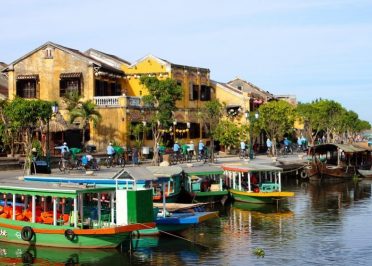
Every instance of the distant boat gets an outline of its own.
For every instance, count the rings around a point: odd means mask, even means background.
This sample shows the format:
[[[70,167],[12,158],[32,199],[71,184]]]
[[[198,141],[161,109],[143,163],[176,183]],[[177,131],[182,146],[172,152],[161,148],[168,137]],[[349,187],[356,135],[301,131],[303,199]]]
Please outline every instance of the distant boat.
[[[309,160],[308,165],[303,168],[308,178],[313,179],[319,179],[342,178],[351,178],[358,174],[357,167],[362,163],[367,164],[371,164],[371,157],[370,153],[367,149],[348,144],[320,144],[309,148]]]
[[[234,201],[237,201],[250,203],[269,204],[278,203],[282,200],[294,196],[294,192],[290,192],[282,191],[281,184],[281,176],[282,168],[272,166],[247,163],[249,164],[230,164],[222,165],[222,167],[228,180],[226,184],[230,187],[229,191]]]
[[[0,198],[2,198],[2,205],[0,209],[0,241],[21,244],[40,246],[71,248],[115,248],[134,231],[150,227],[154,227],[152,209],[151,190],[118,190],[114,187],[101,187],[71,184],[55,184],[35,182],[31,183],[22,181],[14,182],[8,182],[0,183]]]
[[[193,202],[214,202],[221,201],[223,198],[228,196],[228,191],[224,183],[224,170],[219,166],[214,166],[200,165],[198,166],[187,166],[183,167],[184,175],[184,179],[185,189],[189,194]]]

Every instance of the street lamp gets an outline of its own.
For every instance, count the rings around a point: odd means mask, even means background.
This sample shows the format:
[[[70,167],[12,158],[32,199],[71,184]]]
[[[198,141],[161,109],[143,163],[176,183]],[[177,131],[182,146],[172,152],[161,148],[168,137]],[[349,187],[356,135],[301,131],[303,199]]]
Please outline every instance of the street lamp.
[[[174,137],[173,141],[175,142],[176,136],[176,130],[177,120],[174,120],[173,123],[173,139]]]
[[[47,121],[47,150],[46,159],[49,170],[50,168],[50,126],[50,118],[48,118]],[[58,111],[58,106],[56,102],[54,102],[51,108],[52,108],[52,115],[55,115]]]
[[[249,136],[250,140],[249,153],[249,158],[252,159],[254,158],[253,141],[253,125],[255,121],[259,118],[259,114],[257,112],[253,115],[247,111],[246,110],[245,115],[247,122],[249,119]]]

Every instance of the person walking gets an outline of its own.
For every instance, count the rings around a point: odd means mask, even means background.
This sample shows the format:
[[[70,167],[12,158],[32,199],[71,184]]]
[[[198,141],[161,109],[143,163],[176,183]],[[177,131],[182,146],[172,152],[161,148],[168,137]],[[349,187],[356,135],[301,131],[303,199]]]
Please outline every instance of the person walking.
[[[272,140],[271,142],[270,138],[267,138],[266,144],[267,148],[267,152],[268,156],[272,156]]]
[[[204,145],[203,140],[200,140],[198,146],[198,150],[199,154],[202,154],[204,149]]]

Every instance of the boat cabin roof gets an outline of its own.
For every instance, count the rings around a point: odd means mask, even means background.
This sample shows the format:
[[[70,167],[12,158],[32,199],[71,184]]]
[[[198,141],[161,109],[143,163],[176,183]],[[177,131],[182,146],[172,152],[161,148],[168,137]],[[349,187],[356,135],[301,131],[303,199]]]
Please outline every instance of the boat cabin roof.
[[[268,165],[254,164],[251,163],[247,164],[226,164],[222,165],[222,168],[225,170],[237,172],[282,172],[283,170],[284,169],[277,167]]]
[[[7,181],[9,182],[0,182],[0,193],[7,193],[23,195],[47,196],[64,197],[70,197],[72,198],[79,194],[84,193],[89,193],[108,192],[115,191],[115,187],[97,187],[93,185],[84,185],[68,183],[57,183],[35,182],[27,182],[21,181],[13,182]]]
[[[131,178],[137,180],[157,180],[158,178],[165,177],[170,177],[174,176],[179,175],[182,173],[182,168],[178,166],[149,166],[145,167],[135,167],[127,168],[123,170],[121,175],[120,175],[115,178],[122,179],[126,179]]]
[[[355,146],[351,144],[334,144],[328,143],[330,144],[322,144],[316,145],[310,148],[312,154],[313,153],[325,153],[329,151],[337,151],[337,149],[341,149],[343,152],[347,153],[351,153],[364,152],[369,150],[367,149]]]
[[[212,166],[200,165],[198,166],[194,166],[188,167],[186,166],[182,167],[185,174],[189,176],[201,176],[219,174],[223,174],[224,170],[219,166]]]

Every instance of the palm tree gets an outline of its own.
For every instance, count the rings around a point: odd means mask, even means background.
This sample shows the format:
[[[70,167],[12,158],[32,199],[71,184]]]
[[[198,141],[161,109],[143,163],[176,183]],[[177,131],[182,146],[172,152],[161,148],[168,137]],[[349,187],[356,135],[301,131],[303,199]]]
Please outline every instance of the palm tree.
[[[81,102],[74,108],[70,111],[70,123],[72,123],[77,119],[81,120],[80,121],[80,127],[82,130],[82,144],[84,148],[85,140],[85,132],[88,125],[92,122],[94,127],[95,126],[96,126],[102,118],[100,113],[95,109],[96,106],[92,100],[88,100],[84,102]]]

